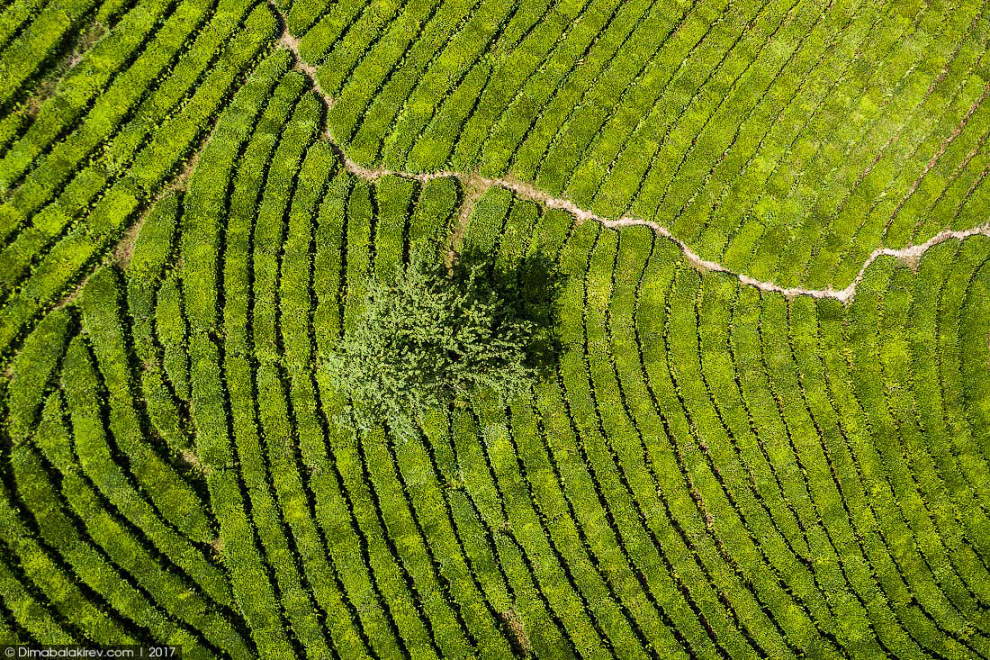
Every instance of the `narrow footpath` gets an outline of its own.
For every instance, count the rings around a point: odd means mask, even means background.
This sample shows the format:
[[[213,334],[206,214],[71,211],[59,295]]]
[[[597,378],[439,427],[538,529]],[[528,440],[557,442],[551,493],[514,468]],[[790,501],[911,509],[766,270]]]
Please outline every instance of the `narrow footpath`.
[[[559,209],[572,213],[580,222],[591,220],[610,228],[640,225],[648,227],[677,245],[687,261],[698,269],[726,273],[738,279],[741,283],[788,296],[810,296],[816,298],[831,298],[847,303],[853,299],[857,288],[871,264],[881,257],[888,256],[910,263],[915,263],[932,247],[949,240],[961,240],[978,235],[990,237],[990,222],[967,230],[943,231],[923,243],[898,249],[878,248],[869,255],[851,284],[842,289],[811,289],[800,287],[786,287],[736,272],[717,262],[703,259],[682,240],[673,235],[669,229],[653,221],[628,216],[612,219],[602,217],[588,210],[580,208],[570,200],[554,197],[530,184],[513,178],[491,178],[476,174],[445,170],[420,173],[365,167],[351,160],[327,128],[324,135],[348,172],[365,180],[374,181],[387,176],[396,176],[425,183],[433,179],[453,178],[482,191],[492,187],[500,187],[510,190],[521,198],[536,202],[548,208]],[[315,67],[305,62],[299,55],[297,41],[288,31],[286,18],[272,0],[266,2],[280,19],[282,32],[278,43],[291,52],[295,60],[295,69],[306,75],[318,96],[330,107],[334,101],[320,88]]]

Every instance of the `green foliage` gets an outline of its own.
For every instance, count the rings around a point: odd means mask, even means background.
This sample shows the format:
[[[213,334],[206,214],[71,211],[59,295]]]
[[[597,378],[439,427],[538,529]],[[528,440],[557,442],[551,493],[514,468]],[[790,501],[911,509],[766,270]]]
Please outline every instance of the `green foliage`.
[[[337,387],[351,396],[355,404],[349,409],[358,428],[366,429],[382,422],[398,432],[410,432],[418,416],[435,406],[445,406],[466,396],[477,386],[487,387],[504,400],[525,391],[535,381],[536,371],[527,356],[526,347],[536,331],[533,322],[517,316],[512,302],[505,298],[482,263],[457,263],[449,274],[443,266],[417,257],[393,283],[372,282],[368,287],[364,311],[359,323],[327,360],[327,369]]]
[[[873,249],[919,243],[945,229],[984,224],[989,195],[988,9],[980,3],[835,1],[827,13],[816,2],[592,0],[0,0],[0,203],[0,643],[180,643],[190,658],[512,658],[990,657],[990,239],[945,240],[909,266],[883,256],[868,268],[852,302],[775,294],[687,263],[677,241],[731,270],[778,283],[818,289],[850,282]],[[613,231],[560,201],[606,216],[656,219],[678,241],[640,225]]]

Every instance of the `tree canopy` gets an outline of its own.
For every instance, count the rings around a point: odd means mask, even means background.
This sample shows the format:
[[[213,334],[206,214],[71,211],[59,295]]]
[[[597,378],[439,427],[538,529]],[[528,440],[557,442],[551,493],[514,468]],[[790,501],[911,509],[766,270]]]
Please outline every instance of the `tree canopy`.
[[[392,282],[371,282],[361,318],[328,359],[327,369],[337,388],[351,397],[350,415],[358,427],[364,430],[380,423],[401,434],[414,430],[417,416],[434,406],[445,406],[463,398],[475,387],[486,387],[504,400],[528,389],[537,376],[538,368],[533,349],[537,337],[546,333],[546,328],[540,329],[520,297],[507,282],[511,279],[478,259],[460,260],[451,270],[425,257],[415,257]]]

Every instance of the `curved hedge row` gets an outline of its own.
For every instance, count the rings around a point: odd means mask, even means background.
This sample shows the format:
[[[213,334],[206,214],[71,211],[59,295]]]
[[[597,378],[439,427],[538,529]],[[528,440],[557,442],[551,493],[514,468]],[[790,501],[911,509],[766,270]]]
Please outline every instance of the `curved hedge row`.
[[[247,0],[139,0],[66,4],[18,0],[0,6],[0,70],[36,54],[0,85],[0,105],[13,113],[0,126],[0,476],[0,643],[178,643],[190,657],[335,658],[977,658],[990,650],[990,239],[946,240],[909,264],[884,256],[870,265],[851,302],[767,293],[726,274],[695,270],[677,244],[640,225],[613,230],[493,185],[479,192],[477,177],[355,176],[324,128],[358,161],[421,170],[445,167],[515,176],[602,212],[656,217],[705,256],[782,283],[844,284],[881,240],[895,245],[981,222],[973,208],[985,197],[985,7],[904,2],[890,8],[839,0],[827,11],[807,0],[661,6],[644,2],[510,3],[488,0],[255,3]],[[411,438],[348,428],[324,359],[359,322],[370,279],[389,280],[417,254],[448,261],[468,252],[487,255],[558,335],[560,347],[532,392],[505,403],[480,390],[466,404],[425,412]],[[334,101],[327,104],[289,50],[277,11]],[[107,32],[94,43],[69,45],[66,36],[95,21]],[[51,64],[78,46],[83,54],[65,67]]]
[[[415,171],[453,170],[519,178],[609,218],[629,214],[665,225],[704,258],[727,263],[734,270],[789,286],[845,288],[874,249],[920,243],[941,231],[986,224],[980,201],[986,196],[988,114],[986,44],[990,19],[981,3],[937,4],[903,2],[883,7],[853,0],[823,6],[813,2],[684,3],[660,6],[642,2],[466,2],[459,0],[409,2],[321,2],[298,0],[289,4],[287,23],[306,61],[317,66],[321,87],[334,101],[328,115],[329,130],[350,157],[363,165]]]
[[[41,322],[17,357],[8,399],[11,438],[5,516],[22,534],[4,537],[21,580],[33,580],[37,606],[52,611],[69,638],[178,640],[202,654],[255,655],[507,657],[524,651],[540,656],[702,657],[813,656],[974,657],[990,652],[984,502],[976,496],[986,464],[979,359],[961,348],[986,333],[981,293],[990,243],[946,243],[923,260],[916,274],[890,260],[876,262],[853,305],[757,293],[720,274],[700,274],[681,263],[676,247],[639,226],[612,232],[492,189],[474,207],[457,247],[486,249],[505,268],[537,253],[557,264],[562,277],[560,366],[532,394],[503,409],[481,392],[470,408],[436,412],[422,421],[423,436],[396,442],[379,431],[359,438],[338,425],[338,398],[317,367],[340,333],[335,314],[352,325],[367,277],[387,277],[416,249],[444,253],[460,184],[440,178],[425,185],[392,176],[370,185],[336,172],[333,151],[313,137],[319,108],[290,71],[239,137],[204,153],[203,172],[231,155],[238,182],[229,205],[202,206],[201,176],[182,200],[166,196],[145,222],[125,277],[104,268],[91,278],[78,302]],[[163,367],[163,326],[148,311],[169,302],[148,293],[180,251],[216,244],[223,277],[208,286],[197,267],[184,266],[171,276],[187,326],[174,350],[189,353],[190,400]],[[149,396],[162,397],[190,444],[179,450],[159,429]],[[63,580],[88,586],[76,596],[49,591],[53,578],[30,556],[47,557]],[[101,601],[113,605],[102,628],[78,628],[78,612]],[[966,434],[945,436],[951,450],[926,433],[950,425]],[[33,358],[68,343],[64,361]],[[21,625],[16,630],[33,638],[56,639]]]

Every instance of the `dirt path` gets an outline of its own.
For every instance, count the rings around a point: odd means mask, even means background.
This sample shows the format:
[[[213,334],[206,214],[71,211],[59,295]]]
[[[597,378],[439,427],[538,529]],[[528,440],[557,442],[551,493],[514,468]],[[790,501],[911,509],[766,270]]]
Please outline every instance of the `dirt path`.
[[[811,289],[800,287],[784,287],[773,282],[760,280],[732,270],[717,262],[703,259],[683,241],[672,234],[669,229],[655,222],[627,216],[616,219],[604,218],[563,198],[554,197],[530,184],[511,177],[495,178],[448,170],[420,173],[365,167],[351,160],[327,128],[325,135],[349,173],[366,180],[374,181],[386,176],[397,176],[425,183],[437,178],[455,178],[482,192],[492,187],[501,187],[512,191],[521,198],[536,202],[546,207],[564,210],[574,215],[580,222],[592,220],[610,228],[639,225],[645,226],[678,245],[688,262],[697,268],[729,274],[744,284],[756,287],[764,291],[780,293],[786,296],[811,296],[817,298],[832,298],[846,303],[852,300],[858,286],[870,265],[882,256],[890,256],[914,265],[931,247],[950,240],[960,240],[979,235],[990,237],[990,222],[967,230],[941,232],[923,243],[899,249],[879,248],[871,253],[850,285],[842,289]],[[296,68],[309,78],[315,91],[330,108],[334,100],[323,92],[316,77],[316,67],[304,62],[298,53],[298,41],[289,34],[285,18],[272,1],[268,0],[268,5],[281,18],[282,30],[279,43],[293,54],[296,61]],[[466,206],[462,214],[470,213],[470,206]]]

